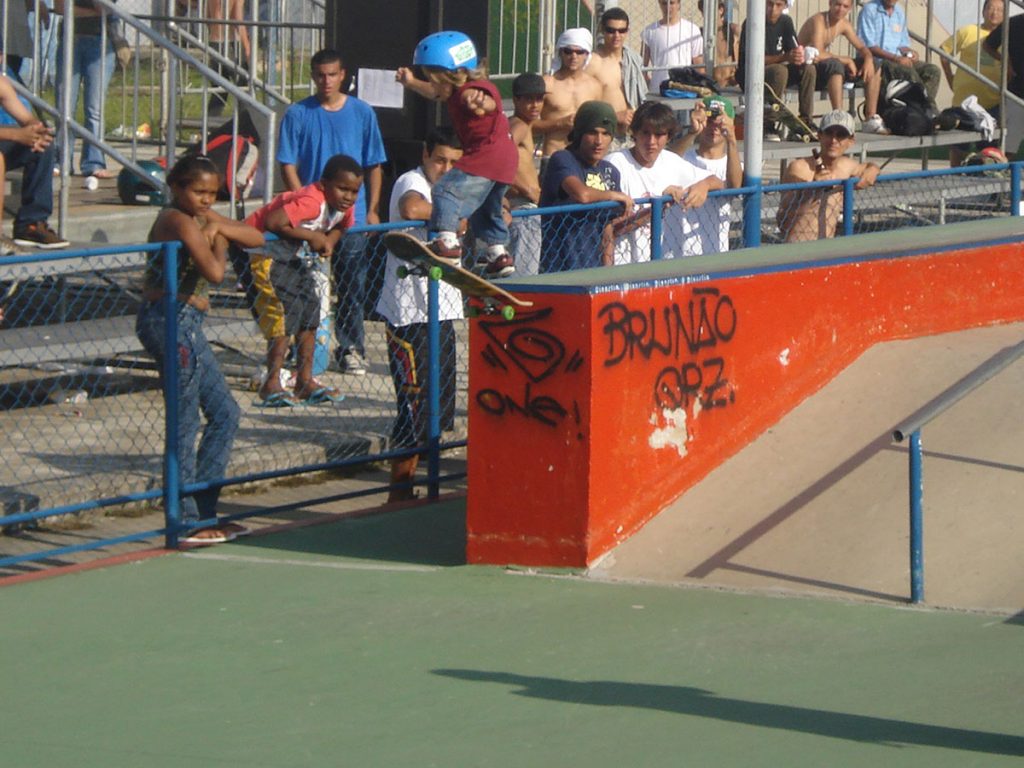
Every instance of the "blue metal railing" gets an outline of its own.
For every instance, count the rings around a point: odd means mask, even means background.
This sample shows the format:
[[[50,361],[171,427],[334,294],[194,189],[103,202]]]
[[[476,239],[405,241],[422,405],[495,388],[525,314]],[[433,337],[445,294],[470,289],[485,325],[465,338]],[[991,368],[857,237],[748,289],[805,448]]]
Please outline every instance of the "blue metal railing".
[[[899,443],[909,438],[909,490],[911,602],[920,604],[924,599],[923,518],[923,459],[921,431],[927,424],[1024,355],[1024,340],[1015,345],[1005,348],[944,393],[927,407],[893,430],[893,440]]]
[[[181,485],[177,463],[177,400],[167,394],[175,391],[178,372],[175,355],[167,355],[164,368],[165,434],[163,465],[165,479],[160,487],[4,516],[0,516],[0,526],[18,525],[46,518],[162,498],[165,510],[164,527],[123,537],[96,540],[61,549],[0,558],[0,566],[103,547],[117,542],[163,536],[168,547],[175,547],[181,530],[180,505],[182,496],[218,487],[261,481],[328,469],[345,468],[375,460],[383,460],[427,453],[427,487],[430,498],[436,498],[442,483],[464,477],[462,473],[440,475],[440,451],[466,446],[466,440],[441,443],[439,378],[438,297],[437,284],[430,280],[428,311],[430,360],[428,390],[429,424],[425,446],[247,474],[211,482]],[[160,252],[165,262],[165,301],[173,301],[179,243],[161,243],[85,249],[0,258],[0,268],[35,263],[113,255]],[[781,184],[716,191],[709,194],[709,199],[761,197],[765,194],[843,186],[844,234],[852,234],[857,195],[855,179],[794,184]],[[879,177],[877,187],[895,181],[1009,170],[1010,213],[1021,216],[1021,173],[1024,161],[1009,164],[895,174]],[[663,225],[663,206],[671,197],[642,198],[636,202],[651,205],[652,259],[662,259],[661,239],[657,234]],[[618,203],[609,202],[590,205],[566,205],[511,213],[513,217],[618,208]],[[351,232],[377,233],[419,225],[409,222],[352,228]],[[911,439],[912,454],[918,452],[916,471],[912,463],[911,488],[920,486],[920,436]],[[170,310],[164,314],[170,319],[165,328],[169,350],[176,347],[176,313]],[[387,491],[390,485],[376,489],[345,494],[333,498],[351,498]],[[922,563],[920,542],[912,537],[912,563]],[[760,205],[757,222],[744,222],[744,233],[756,229],[760,243]],[[923,599],[923,587],[911,589],[915,600]],[[247,512],[224,519],[250,517],[258,512]],[[923,583],[923,567],[912,566],[912,573],[919,573]],[[260,515],[272,510],[259,510]]]

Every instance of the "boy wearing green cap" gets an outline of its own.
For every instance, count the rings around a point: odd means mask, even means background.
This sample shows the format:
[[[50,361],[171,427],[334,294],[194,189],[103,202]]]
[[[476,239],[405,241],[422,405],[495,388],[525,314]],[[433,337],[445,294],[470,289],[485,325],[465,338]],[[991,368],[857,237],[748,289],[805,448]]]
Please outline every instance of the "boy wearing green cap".
[[[599,101],[583,102],[576,112],[567,149],[556,151],[551,157],[543,180],[540,202],[542,208],[559,205],[614,201],[622,204],[625,213],[610,208],[542,215],[541,272],[556,272],[611,264],[614,241],[612,226],[617,217],[632,215],[633,200],[621,191],[619,171],[605,160],[617,123],[615,112],[609,104]]]

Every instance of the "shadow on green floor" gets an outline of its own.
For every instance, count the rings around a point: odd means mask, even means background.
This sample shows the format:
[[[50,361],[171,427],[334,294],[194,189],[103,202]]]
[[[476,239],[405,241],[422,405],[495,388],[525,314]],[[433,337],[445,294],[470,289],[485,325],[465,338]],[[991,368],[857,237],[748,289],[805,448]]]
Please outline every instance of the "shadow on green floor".
[[[255,536],[245,540],[246,546],[263,548],[280,552],[299,552],[315,555],[401,563],[448,566],[465,564],[466,535],[464,498],[457,499],[373,515],[290,529],[264,536]]]
[[[552,701],[620,708],[626,706],[715,719],[727,722],[746,724],[868,743],[918,745],[1002,755],[1024,756],[1024,737],[1013,735],[939,726],[907,721],[716,696],[714,692],[694,687],[623,682],[606,680],[582,681],[524,675],[504,672],[459,669],[434,669],[434,675],[468,681],[494,683],[516,687],[515,695]]]

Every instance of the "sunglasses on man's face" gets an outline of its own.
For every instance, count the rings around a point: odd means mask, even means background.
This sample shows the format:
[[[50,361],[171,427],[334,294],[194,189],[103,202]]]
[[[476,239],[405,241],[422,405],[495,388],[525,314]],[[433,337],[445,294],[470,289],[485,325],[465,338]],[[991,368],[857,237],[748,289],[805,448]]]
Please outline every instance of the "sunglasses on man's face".
[[[605,34],[628,34],[628,27],[623,27],[621,28],[606,26],[603,28]]]
[[[571,48],[562,48],[560,50],[562,55],[571,56],[583,56],[587,55],[587,51],[583,49]]]

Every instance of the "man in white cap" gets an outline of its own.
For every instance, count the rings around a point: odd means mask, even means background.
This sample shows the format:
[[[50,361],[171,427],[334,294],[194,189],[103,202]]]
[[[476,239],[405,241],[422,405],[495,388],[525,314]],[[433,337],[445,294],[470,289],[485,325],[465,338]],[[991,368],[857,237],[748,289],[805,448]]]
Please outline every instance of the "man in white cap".
[[[855,124],[854,117],[842,110],[834,110],[824,115],[819,128],[820,149],[815,149],[811,157],[798,159],[788,164],[781,183],[791,183],[858,178],[855,189],[862,189],[874,184],[880,169],[875,163],[861,163],[845,154],[853,148]],[[782,193],[776,219],[785,242],[798,242],[834,237],[843,201],[842,185]]]
[[[582,103],[603,98],[603,84],[585,70],[593,49],[593,40],[590,31],[584,28],[572,28],[564,31],[557,40],[557,53],[553,65],[554,73],[544,77],[547,90],[540,119],[533,124],[534,131],[545,135],[541,153],[546,157],[567,146],[569,133],[572,128],[576,111]]]

